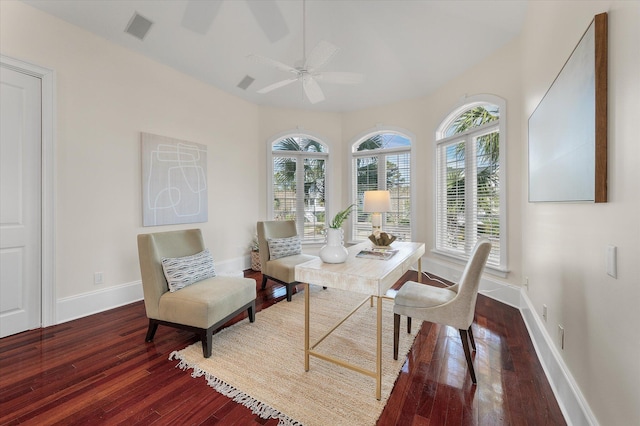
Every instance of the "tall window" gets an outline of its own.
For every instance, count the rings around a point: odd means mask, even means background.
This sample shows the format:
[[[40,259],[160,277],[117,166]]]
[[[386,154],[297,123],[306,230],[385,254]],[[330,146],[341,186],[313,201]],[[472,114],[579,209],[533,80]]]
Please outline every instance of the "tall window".
[[[411,141],[409,137],[396,132],[380,132],[368,136],[353,145],[352,152],[352,198],[357,206],[357,214],[351,214],[352,228],[352,239],[356,241],[366,240],[371,233],[372,228],[370,214],[363,211],[364,192],[370,190],[390,190],[392,211],[383,213],[383,230],[394,235],[400,240],[411,240],[412,233],[411,220]]]
[[[292,135],[275,141],[272,145],[271,216],[274,220],[295,220],[299,234],[304,242],[319,242],[325,240],[322,232],[325,226],[325,188],[326,179],[325,174],[328,155],[328,150],[325,145],[305,135]]]
[[[436,153],[437,158],[436,197],[436,251],[466,260],[479,238],[488,238],[493,245],[487,264],[499,270],[506,270],[506,241],[504,229],[505,218],[503,149],[504,145],[504,102],[493,98],[491,102],[475,102],[467,104],[453,112],[442,124],[438,133]]]

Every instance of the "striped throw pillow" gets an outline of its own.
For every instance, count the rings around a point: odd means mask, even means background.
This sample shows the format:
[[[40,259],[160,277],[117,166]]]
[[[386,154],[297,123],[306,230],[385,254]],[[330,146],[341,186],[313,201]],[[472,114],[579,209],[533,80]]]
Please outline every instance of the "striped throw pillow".
[[[216,276],[213,259],[208,248],[194,255],[177,258],[162,258],[162,266],[168,285],[170,291],[174,292],[199,281]]]
[[[269,246],[270,260],[273,260],[288,256],[300,254],[302,253],[301,244],[300,238],[297,235],[293,237],[281,238],[271,238],[267,239],[268,245]]]

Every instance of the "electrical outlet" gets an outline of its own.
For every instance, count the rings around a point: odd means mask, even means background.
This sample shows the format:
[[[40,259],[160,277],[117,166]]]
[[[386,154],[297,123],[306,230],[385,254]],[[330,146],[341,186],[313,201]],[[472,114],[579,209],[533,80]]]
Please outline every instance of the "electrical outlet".
[[[543,304],[542,315],[545,322],[547,321],[547,306]]]
[[[608,245],[606,250],[606,254],[607,274],[613,278],[617,278],[617,247],[612,245]]]
[[[563,326],[559,324],[558,327],[558,338],[562,351],[564,348],[564,328]]]
[[[95,272],[94,275],[94,285],[99,285],[104,283],[104,281],[103,272]]]
[[[529,278],[528,276],[524,276],[523,278],[523,282],[524,286],[528,292],[529,288]]]

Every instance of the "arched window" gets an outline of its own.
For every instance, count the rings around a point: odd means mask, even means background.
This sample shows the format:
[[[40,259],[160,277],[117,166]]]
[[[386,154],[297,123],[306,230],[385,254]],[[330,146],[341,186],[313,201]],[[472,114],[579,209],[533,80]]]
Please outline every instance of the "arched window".
[[[310,135],[297,133],[278,137],[271,145],[269,206],[270,216],[273,220],[295,220],[299,234],[303,242],[320,242],[324,240],[323,231],[325,224],[326,175],[328,155],[328,148],[314,137]]]
[[[357,208],[351,216],[352,230],[352,241],[364,241],[371,234],[372,228],[370,214],[363,211],[364,192],[371,190],[389,190],[391,195],[391,211],[382,213],[383,230],[396,236],[398,240],[412,240],[412,176],[411,163],[412,137],[403,132],[392,130],[377,130],[359,138],[352,146],[352,199]]]
[[[469,257],[471,251],[479,238],[487,238],[493,243],[487,266],[506,272],[505,193],[504,165],[505,127],[505,104],[503,100],[494,96],[485,95],[468,99],[466,103],[452,112],[442,123],[436,135],[436,229],[435,248],[437,252],[465,260]]]

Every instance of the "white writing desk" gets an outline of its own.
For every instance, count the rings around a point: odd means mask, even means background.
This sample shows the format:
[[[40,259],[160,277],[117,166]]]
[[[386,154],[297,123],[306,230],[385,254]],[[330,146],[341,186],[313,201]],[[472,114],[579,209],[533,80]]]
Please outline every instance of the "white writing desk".
[[[381,399],[382,367],[382,300],[389,289],[416,263],[418,264],[418,280],[421,281],[421,258],[425,252],[424,243],[406,242],[394,242],[391,248],[400,250],[393,257],[388,260],[357,258],[356,254],[363,250],[371,247],[371,242],[364,242],[348,248],[349,255],[345,263],[335,264],[323,263],[320,258],[295,266],[295,280],[304,283],[305,303],[305,371],[309,371],[309,359],[311,355],[375,378],[376,382],[376,399]],[[375,298],[377,305],[377,316],[376,371],[370,371],[325,354],[320,353],[314,350],[316,346],[330,334],[365,303],[370,300],[372,305]],[[309,309],[310,300],[308,283],[316,284],[331,288],[366,294],[367,298],[341,321],[314,344],[310,346],[309,337],[309,326],[310,322]]]

